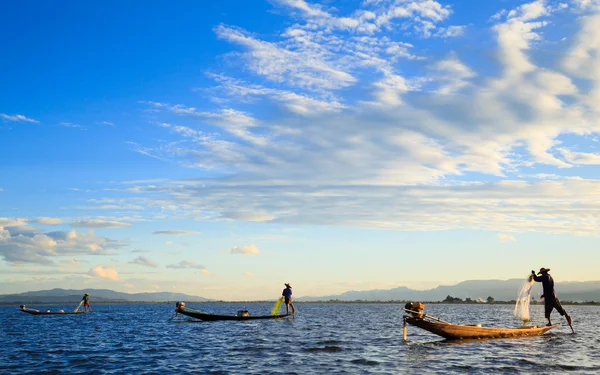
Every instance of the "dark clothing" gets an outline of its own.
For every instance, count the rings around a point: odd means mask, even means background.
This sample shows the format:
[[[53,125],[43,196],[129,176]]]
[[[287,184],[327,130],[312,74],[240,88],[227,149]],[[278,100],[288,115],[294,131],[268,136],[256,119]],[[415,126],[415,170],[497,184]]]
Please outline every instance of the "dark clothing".
[[[284,305],[289,305],[291,302],[291,298],[289,297],[285,297],[284,303],[286,304]]]
[[[89,304],[89,295],[85,295],[82,299],[82,301],[86,302],[85,303],[85,304]]]
[[[553,301],[556,297],[554,289],[554,282],[552,277],[547,273],[540,276],[533,275],[535,282],[541,282],[543,287],[543,295],[546,302]]]
[[[551,299],[549,300],[545,298],[545,316],[548,320],[549,319],[552,311],[556,309],[558,313],[563,317],[566,313],[560,302],[557,298]]]
[[[547,273],[545,273],[540,276],[533,275],[535,282],[541,282],[543,287],[543,296],[545,303],[545,316],[548,320],[552,311],[556,309],[561,316],[564,316],[566,313],[556,295],[554,289],[554,282],[552,277]]]
[[[291,298],[292,294],[292,289],[288,287],[287,287],[283,290],[282,294],[286,299]]]

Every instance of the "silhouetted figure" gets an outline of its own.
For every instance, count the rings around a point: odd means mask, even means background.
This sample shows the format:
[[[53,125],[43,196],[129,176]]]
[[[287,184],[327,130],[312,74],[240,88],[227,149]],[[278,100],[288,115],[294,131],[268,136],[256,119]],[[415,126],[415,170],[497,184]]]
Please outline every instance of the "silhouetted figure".
[[[286,306],[286,314],[289,314],[289,308],[291,305],[292,313],[293,314],[295,314],[295,308],[292,302],[292,288],[290,284],[289,283],[285,283],[286,288],[283,290],[282,295],[284,297],[284,301]]]
[[[545,304],[545,316],[548,320],[548,326],[552,325],[550,317],[552,311],[555,309],[559,312],[560,315],[565,317],[569,325],[571,326],[572,320],[570,316],[565,311],[555,293],[554,288],[554,283],[553,279],[549,274],[550,269],[541,268],[537,275],[542,275],[538,277],[532,269],[532,272],[533,279],[537,282],[541,282],[543,287],[543,293],[542,298],[544,298]]]

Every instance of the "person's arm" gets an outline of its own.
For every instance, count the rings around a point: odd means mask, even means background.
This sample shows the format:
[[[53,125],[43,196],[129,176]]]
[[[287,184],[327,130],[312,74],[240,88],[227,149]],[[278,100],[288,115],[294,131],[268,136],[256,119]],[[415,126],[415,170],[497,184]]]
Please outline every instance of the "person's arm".
[[[538,276],[534,273],[536,272],[532,270],[531,272],[532,272],[533,279],[537,282],[542,282],[542,276]]]

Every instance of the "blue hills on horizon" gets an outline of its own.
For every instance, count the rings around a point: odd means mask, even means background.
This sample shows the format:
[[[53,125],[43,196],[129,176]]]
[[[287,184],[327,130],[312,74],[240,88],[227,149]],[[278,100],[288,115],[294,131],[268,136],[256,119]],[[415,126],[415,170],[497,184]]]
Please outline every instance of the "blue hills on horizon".
[[[404,286],[385,290],[349,291],[341,294],[315,297],[309,296],[297,298],[296,301],[328,301],[332,300],[347,301],[426,301],[431,302],[442,301],[448,296],[464,299],[470,298],[474,301],[481,299],[485,300],[490,296],[499,301],[508,301],[515,300],[520,289],[525,280],[521,279],[511,279],[507,280],[472,280],[464,281],[452,286],[440,286],[426,290],[415,290]],[[559,282],[555,281],[555,290],[560,300],[564,301],[583,302],[600,301],[600,281],[572,282]],[[532,292],[532,296],[539,297],[542,291],[540,283],[535,283]]]
[[[457,298],[465,299],[470,298],[474,301],[481,299],[485,300],[489,295],[498,301],[508,301],[515,300],[524,279],[510,279],[508,280],[470,280],[461,282],[455,285],[447,286],[442,285],[428,290],[416,290],[403,286],[385,290],[381,289],[361,291],[348,291],[337,295],[296,297],[297,302],[338,301],[366,301],[370,302],[383,301],[425,301],[430,302],[443,301],[448,295]],[[18,304],[79,303],[84,293],[89,293],[92,298],[92,302],[100,303],[172,302],[178,301],[193,302],[219,302],[218,300],[172,292],[126,293],[105,289],[66,289],[56,288],[51,290],[31,291],[22,293],[0,295],[0,304]],[[559,298],[563,301],[585,302],[600,301],[600,281],[568,282],[555,282],[555,289]],[[531,294],[536,298],[541,294],[541,287],[540,283],[535,283]]]
[[[0,295],[0,302],[5,304],[14,303],[24,304],[41,303],[78,303],[81,299],[85,292],[89,294],[92,302],[103,303],[113,302],[117,303],[136,302],[172,302],[176,301],[197,302],[203,302],[210,301],[210,299],[197,296],[193,296],[181,293],[165,292],[135,293],[134,294],[118,292],[107,289],[66,289],[56,288],[50,290],[32,291],[21,293]]]

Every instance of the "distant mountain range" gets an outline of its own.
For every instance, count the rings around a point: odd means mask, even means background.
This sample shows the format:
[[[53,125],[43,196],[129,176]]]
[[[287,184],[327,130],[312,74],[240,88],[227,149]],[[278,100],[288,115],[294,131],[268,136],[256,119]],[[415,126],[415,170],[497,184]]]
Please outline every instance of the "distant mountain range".
[[[78,290],[57,288],[57,289],[38,291],[34,291],[17,294],[0,295],[0,303],[5,304],[26,304],[59,303],[79,303],[84,293],[88,293],[91,298],[91,303],[113,302],[117,303],[130,302],[171,302],[175,301],[198,302],[208,301],[210,300],[202,297],[188,295],[180,293],[165,292],[145,293],[137,293],[133,294],[117,292],[106,289],[88,289]]]
[[[336,295],[313,297],[300,297],[295,300],[302,301],[327,301],[331,300],[350,301],[387,301],[391,300],[402,301],[442,301],[449,295],[456,298],[477,300],[479,298],[486,300],[489,295],[499,301],[506,301],[515,300],[524,280],[520,279],[511,279],[507,280],[475,280],[465,281],[452,286],[440,286],[427,290],[416,290],[405,287],[401,287],[385,290],[351,291]],[[562,301],[600,301],[600,281],[591,281],[589,282],[555,282],[555,289],[558,296]],[[537,299],[541,293],[541,284],[535,283],[532,294]]]

